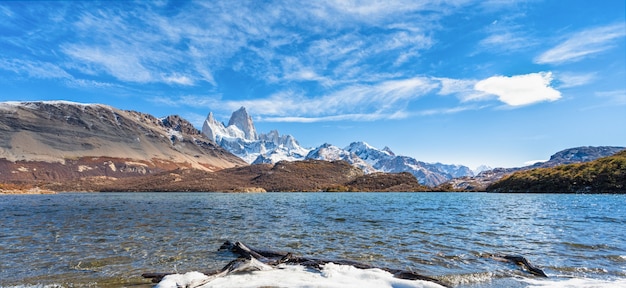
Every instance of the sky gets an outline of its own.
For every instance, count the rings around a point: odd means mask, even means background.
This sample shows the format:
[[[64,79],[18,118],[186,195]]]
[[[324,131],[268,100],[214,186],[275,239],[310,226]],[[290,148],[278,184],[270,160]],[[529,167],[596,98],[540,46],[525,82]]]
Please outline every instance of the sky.
[[[294,136],[302,146],[312,148],[327,143],[344,147],[357,140],[423,161],[470,166],[517,167],[544,159],[561,150],[581,146],[626,146],[626,5],[624,0],[520,1],[509,0],[315,1],[250,1],[66,1],[0,1],[0,101],[36,101],[59,100],[110,105],[117,108],[138,111],[161,117],[177,113],[199,128],[210,111],[217,119],[227,123],[232,112],[243,106],[248,110],[259,132],[274,130]]]

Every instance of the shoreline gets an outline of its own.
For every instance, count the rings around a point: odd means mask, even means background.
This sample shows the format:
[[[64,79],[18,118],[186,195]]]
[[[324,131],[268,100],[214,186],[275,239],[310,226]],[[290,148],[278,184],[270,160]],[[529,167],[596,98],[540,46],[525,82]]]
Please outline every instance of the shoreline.
[[[22,189],[0,189],[0,195],[33,195],[52,194],[57,194],[57,192],[51,190],[43,189],[42,189],[38,187],[34,187],[36,188]]]

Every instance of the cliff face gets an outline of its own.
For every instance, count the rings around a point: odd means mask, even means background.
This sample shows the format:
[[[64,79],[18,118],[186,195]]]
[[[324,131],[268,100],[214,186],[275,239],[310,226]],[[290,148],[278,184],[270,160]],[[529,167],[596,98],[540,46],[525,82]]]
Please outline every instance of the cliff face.
[[[120,177],[142,175],[183,167],[212,171],[247,164],[211,141],[185,120],[177,116],[170,116],[163,119],[133,111],[124,111],[103,105],[62,102],[0,102],[0,180],[61,180],[87,176],[101,176]]]

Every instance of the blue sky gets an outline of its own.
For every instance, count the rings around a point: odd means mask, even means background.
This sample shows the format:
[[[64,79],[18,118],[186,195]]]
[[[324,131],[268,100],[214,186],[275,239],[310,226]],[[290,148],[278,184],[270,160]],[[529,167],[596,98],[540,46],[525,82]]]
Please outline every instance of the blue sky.
[[[0,1],[0,101],[62,100],[102,104],[163,116],[177,113],[199,127],[210,111],[226,123],[233,110],[245,105],[261,133],[276,129],[283,134],[293,134],[304,147],[315,147],[326,142],[343,147],[354,141],[364,141],[378,148],[389,147],[397,154],[411,156],[422,161],[498,167],[522,166],[526,161],[541,160],[562,149],[579,146],[626,146],[626,9],[624,0],[580,1],[431,0],[395,1],[319,1],[174,1],[38,2]]]

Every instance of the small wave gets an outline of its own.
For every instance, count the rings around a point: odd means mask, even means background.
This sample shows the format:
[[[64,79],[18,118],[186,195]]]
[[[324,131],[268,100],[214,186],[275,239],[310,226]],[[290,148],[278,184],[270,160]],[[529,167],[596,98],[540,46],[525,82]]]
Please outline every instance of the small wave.
[[[608,249],[613,248],[606,244],[587,244],[579,243],[567,242],[563,242],[563,244],[572,248],[586,250],[593,250]]]
[[[564,266],[566,267],[553,267],[551,268],[557,271],[571,273],[586,273],[603,274],[607,274],[608,270],[604,268],[586,267],[570,267]]]
[[[626,262],[626,255],[610,255],[606,256],[609,260],[616,262]]]
[[[559,280],[537,279],[522,279],[521,281],[529,284],[528,288],[541,288],[545,287],[556,288],[579,288],[577,287],[593,288],[626,287],[626,279],[606,280],[595,279],[585,278],[573,278],[565,280]]]
[[[446,275],[437,278],[443,282],[451,284],[453,286],[465,285],[478,283],[489,282],[496,278],[501,277],[495,273],[489,272],[478,272],[476,273],[459,274],[451,275]]]

